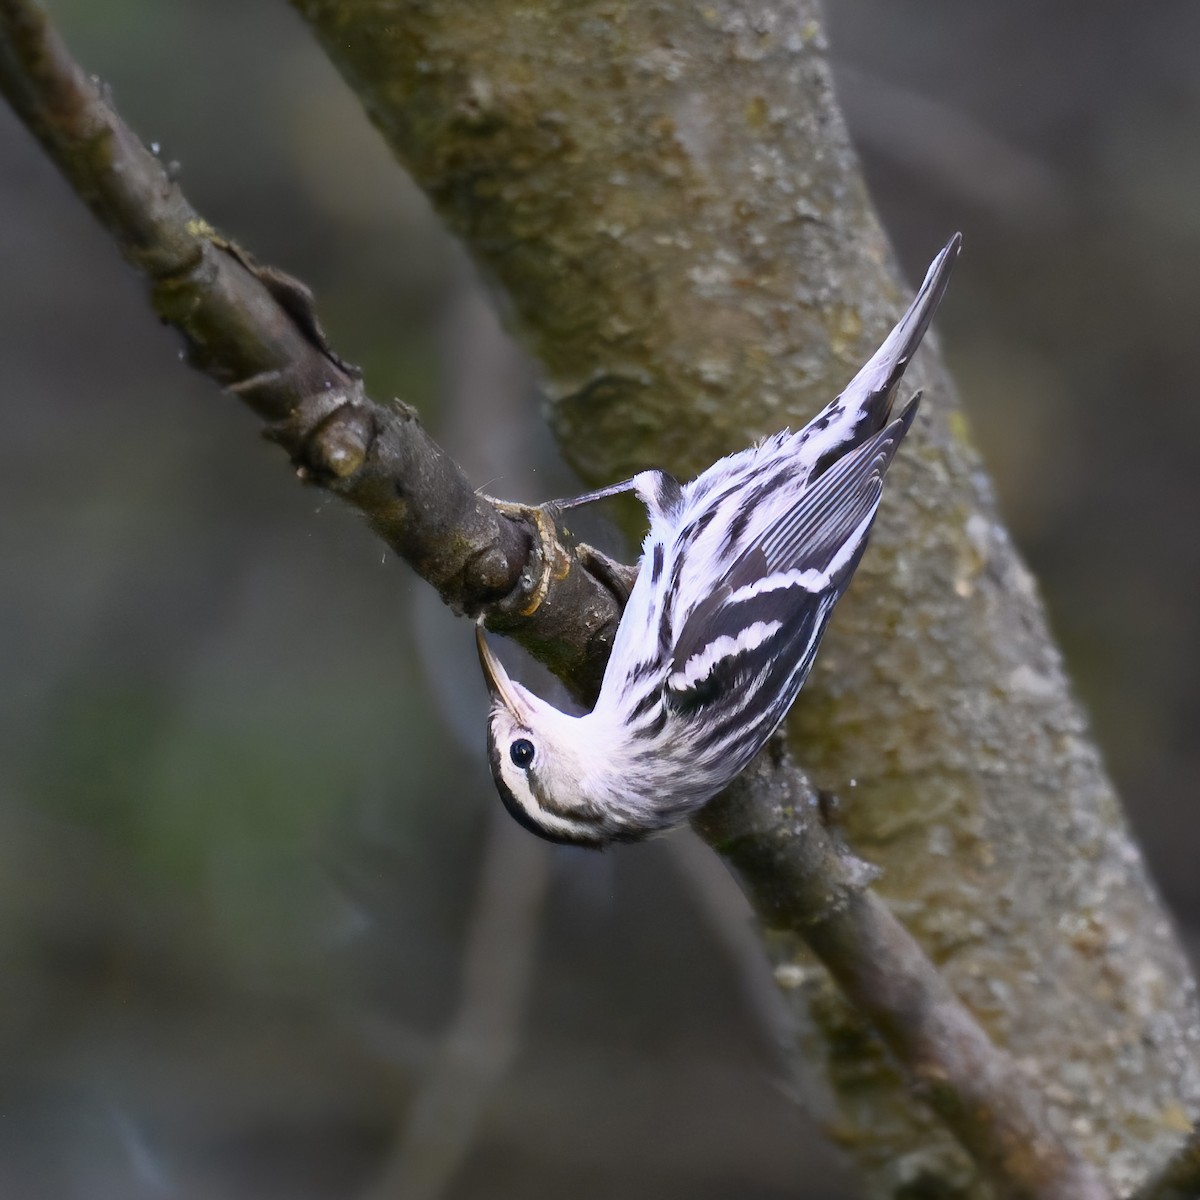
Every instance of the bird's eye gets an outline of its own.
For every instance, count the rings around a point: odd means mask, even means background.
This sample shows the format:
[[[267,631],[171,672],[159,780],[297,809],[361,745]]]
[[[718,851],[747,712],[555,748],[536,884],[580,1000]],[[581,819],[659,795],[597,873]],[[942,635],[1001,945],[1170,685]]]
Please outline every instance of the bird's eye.
[[[510,757],[515,766],[521,769],[527,768],[533,760],[535,752],[535,748],[532,742],[524,738],[517,738],[510,746]]]

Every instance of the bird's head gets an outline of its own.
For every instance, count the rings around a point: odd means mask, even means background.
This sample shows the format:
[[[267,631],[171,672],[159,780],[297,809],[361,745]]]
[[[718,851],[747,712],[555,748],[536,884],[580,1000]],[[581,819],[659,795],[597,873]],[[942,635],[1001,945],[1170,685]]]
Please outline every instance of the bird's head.
[[[621,835],[612,828],[612,813],[604,802],[601,782],[614,765],[592,720],[563,713],[512,680],[488,644],[482,627],[476,626],[478,654],[492,700],[488,723],[489,760],[497,789],[509,813],[528,830],[550,842],[598,847]]]

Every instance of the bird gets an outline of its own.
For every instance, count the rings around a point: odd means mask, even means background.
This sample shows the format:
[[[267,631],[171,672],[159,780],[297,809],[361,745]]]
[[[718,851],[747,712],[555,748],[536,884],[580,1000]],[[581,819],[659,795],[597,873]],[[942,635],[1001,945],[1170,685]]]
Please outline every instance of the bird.
[[[526,829],[547,841],[593,848],[640,840],[684,822],[735,778],[781,724],[808,675],[831,614],[862,557],[881,498],[884,477],[918,410],[919,391],[894,418],[893,403],[899,383],[944,294],[962,243],[957,233],[935,257],[914,300],[879,348],[840,394],[798,432],[783,431],[718,461],[684,485],[663,470],[645,470],[620,483],[546,506],[553,512],[632,491],[646,508],[649,520],[637,571],[592,711],[566,714],[511,678],[491,648],[480,621],[476,627],[477,648],[490,699],[487,732],[489,763],[498,792],[509,813]]]

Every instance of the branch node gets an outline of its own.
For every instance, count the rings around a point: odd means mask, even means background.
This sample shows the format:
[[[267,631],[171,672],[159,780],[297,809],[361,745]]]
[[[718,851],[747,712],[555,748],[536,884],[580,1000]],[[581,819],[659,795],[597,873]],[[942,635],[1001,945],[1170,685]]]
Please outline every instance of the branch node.
[[[539,609],[549,591],[551,583],[564,579],[570,571],[571,558],[560,542],[556,525],[549,511],[544,507],[529,506],[487,497],[498,511],[528,527],[533,534],[528,561],[519,579],[519,585],[515,592],[501,601],[497,607],[508,608],[521,618],[529,617]]]
[[[313,473],[343,481],[360,470],[366,459],[375,435],[375,424],[368,409],[348,400],[326,416],[311,430],[304,444],[305,463]]]
[[[484,595],[505,596],[513,591],[512,579],[513,565],[507,553],[498,545],[493,543],[483,547],[470,559],[469,566],[472,577],[477,581],[477,590]],[[480,604],[477,608],[451,603],[450,607],[460,609],[460,614],[475,619],[487,604]],[[527,572],[523,571],[518,578],[518,586]]]
[[[224,389],[240,399],[247,400],[253,397],[255,392],[279,387],[284,378],[284,373],[277,369],[272,369],[256,373],[244,379],[227,384]],[[270,440],[275,440],[269,428],[262,434]]]
[[[319,444],[324,431],[334,417],[344,409],[355,409],[354,396],[345,389],[329,388],[307,394],[292,407],[287,416],[264,425],[262,437],[281,446],[289,453],[295,465],[307,467],[312,475],[336,476],[329,464],[324,461],[324,452]],[[242,398],[268,380],[271,372],[266,372],[228,387]]]

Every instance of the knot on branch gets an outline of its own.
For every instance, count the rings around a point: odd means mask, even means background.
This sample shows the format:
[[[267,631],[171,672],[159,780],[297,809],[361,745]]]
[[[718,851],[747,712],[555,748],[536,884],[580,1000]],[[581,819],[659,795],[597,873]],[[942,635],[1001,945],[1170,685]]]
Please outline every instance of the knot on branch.
[[[359,470],[365,461],[375,433],[375,423],[370,409],[347,402],[324,418],[310,434],[306,443],[306,465],[312,470],[340,480],[345,479]]]
[[[306,396],[284,420],[271,423],[264,429],[264,437],[282,446],[289,454],[301,477],[311,482],[328,485],[347,480],[362,468],[366,461],[377,433],[374,410],[343,389],[330,389]]]
[[[529,553],[515,587],[491,606],[492,611],[504,617],[521,619],[530,617],[541,607],[553,583],[565,579],[571,568],[571,556],[561,543],[557,526],[550,512],[544,507],[527,506],[488,497],[489,502],[504,516],[519,523],[529,533]]]

